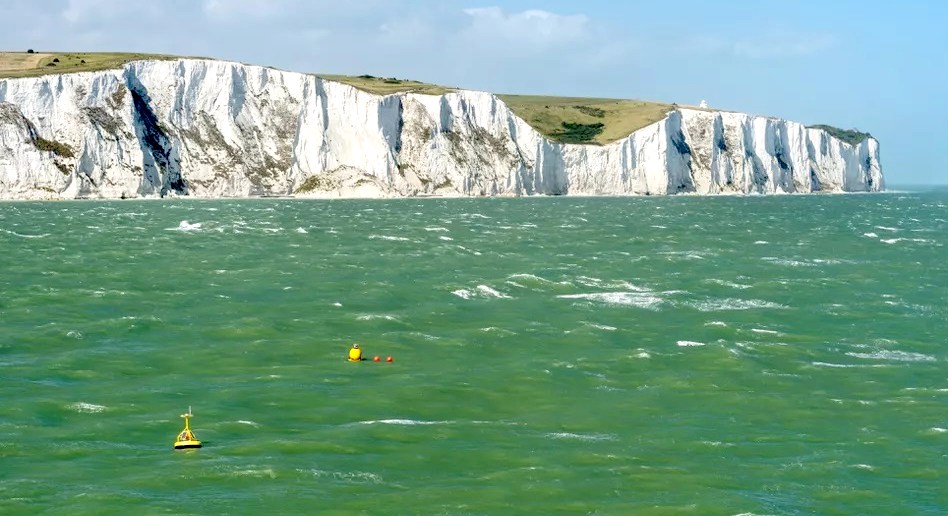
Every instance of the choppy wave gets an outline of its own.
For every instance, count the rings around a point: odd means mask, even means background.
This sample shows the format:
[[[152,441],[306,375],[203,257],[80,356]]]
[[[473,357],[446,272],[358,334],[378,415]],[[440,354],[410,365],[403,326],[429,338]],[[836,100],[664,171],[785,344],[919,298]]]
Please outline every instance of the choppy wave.
[[[464,299],[471,299],[476,297],[489,298],[510,299],[511,297],[486,285],[479,285],[473,289],[458,289],[451,292],[453,294]]]
[[[696,347],[705,346],[706,344],[702,342],[684,340],[680,340],[676,342],[679,347]]]
[[[590,293],[559,295],[555,297],[565,299],[580,299],[612,305],[617,305],[634,306],[640,308],[652,310],[658,310],[660,305],[665,302],[662,298],[652,292],[630,291],[623,292],[610,292]]]
[[[847,352],[846,355],[858,358],[877,360],[885,360],[909,362],[930,362],[938,360],[935,357],[919,353],[901,351],[897,350],[883,350],[870,353]]]
[[[787,306],[777,303],[763,300],[753,299],[720,298],[718,299],[710,299],[699,301],[685,302],[684,304],[703,312],[726,311],[733,311],[759,309],[787,309]]]
[[[50,234],[46,233],[34,235],[23,234],[19,233],[9,230],[4,229],[0,229],[2,231],[8,234],[22,238],[33,239],[40,238],[44,238],[50,236]]]
[[[84,402],[77,402],[70,405],[69,404],[69,408],[77,412],[82,413],[100,413],[106,410],[107,406]]]
[[[315,469],[298,471],[309,474],[317,478],[329,478],[340,481],[352,483],[366,483],[379,484],[383,483],[382,478],[376,474],[368,472],[361,472],[357,471],[349,472],[330,471]]]
[[[558,439],[588,441],[616,441],[617,439],[616,435],[606,434],[585,434],[569,432],[554,432],[546,434],[549,438]]]
[[[407,419],[383,419],[381,420],[370,420],[360,421],[355,424],[364,425],[376,425],[380,424],[387,425],[414,426],[419,425],[446,425],[453,424],[455,421],[431,421]]]

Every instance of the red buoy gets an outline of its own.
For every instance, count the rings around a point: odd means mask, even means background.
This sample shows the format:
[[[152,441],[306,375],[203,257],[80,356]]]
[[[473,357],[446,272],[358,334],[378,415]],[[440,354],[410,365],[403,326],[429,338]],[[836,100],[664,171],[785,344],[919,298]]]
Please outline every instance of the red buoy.
[[[376,362],[379,362],[380,361],[380,357],[379,356],[375,356],[373,360]]]
[[[390,355],[388,358],[387,356],[386,362],[390,362],[389,363],[393,362],[393,359]]]

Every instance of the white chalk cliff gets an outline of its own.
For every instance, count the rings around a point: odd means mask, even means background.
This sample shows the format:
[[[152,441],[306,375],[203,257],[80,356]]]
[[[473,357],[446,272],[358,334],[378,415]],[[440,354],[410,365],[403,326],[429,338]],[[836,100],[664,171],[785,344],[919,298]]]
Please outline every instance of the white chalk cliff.
[[[669,112],[666,118],[609,145],[562,144],[543,137],[490,92],[459,91],[439,96],[408,93],[380,96],[310,75],[215,60],[135,61],[117,70],[0,80],[0,199],[132,198],[183,195],[208,198],[283,195],[329,197],[596,195],[763,193],[880,191],[883,187],[878,144],[872,137],[852,146],[821,130],[784,120],[736,113],[683,108]]]

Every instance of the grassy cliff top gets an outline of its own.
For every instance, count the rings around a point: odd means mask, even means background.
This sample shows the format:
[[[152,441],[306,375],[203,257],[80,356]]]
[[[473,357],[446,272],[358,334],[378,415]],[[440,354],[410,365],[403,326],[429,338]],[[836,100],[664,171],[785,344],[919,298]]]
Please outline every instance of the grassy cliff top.
[[[606,144],[627,136],[636,130],[661,120],[674,106],[666,103],[632,100],[518,95],[498,95],[511,110],[544,136],[554,140],[569,143]],[[30,77],[52,74],[96,71],[119,68],[129,62],[137,60],[167,60],[180,58],[172,55],[131,53],[74,52],[0,52],[0,79]],[[440,95],[458,90],[456,88],[391,77],[387,78],[368,75],[352,76],[342,75],[314,74],[318,77],[347,84],[367,92],[380,95],[408,92],[423,94]]]
[[[458,90],[454,88],[404,79],[377,77],[370,75],[353,76],[328,74],[314,74],[319,78],[347,84],[364,91],[379,95],[386,95],[405,92],[434,95],[441,95]]]
[[[818,124],[816,125],[806,126],[809,128],[820,129],[825,131],[834,137],[851,145],[857,145],[866,139],[871,138],[871,134],[865,132],[861,132],[857,129],[853,129],[847,130],[824,124]]]
[[[0,52],[0,79],[11,78],[33,77],[51,74],[100,71],[119,68],[129,62],[139,60],[166,60],[177,59],[177,56],[157,54],[97,52]]]

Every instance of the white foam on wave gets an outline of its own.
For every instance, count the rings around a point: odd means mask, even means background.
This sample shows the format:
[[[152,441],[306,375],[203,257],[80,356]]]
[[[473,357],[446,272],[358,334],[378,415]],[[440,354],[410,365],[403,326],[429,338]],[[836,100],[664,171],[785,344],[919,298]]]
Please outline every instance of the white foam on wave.
[[[66,333],[66,337],[74,338],[78,340],[84,339],[83,338],[83,334],[79,331],[75,330],[71,330]]]
[[[928,243],[932,242],[931,240],[916,238],[894,238],[892,239],[880,239],[880,243],[881,242],[888,244],[895,244],[899,242],[903,242]]]
[[[877,360],[887,360],[909,362],[931,362],[936,361],[935,357],[919,353],[909,352],[894,350],[883,350],[875,352],[867,353],[847,352],[846,355],[858,358]]]
[[[842,368],[870,368],[885,367],[884,365],[876,364],[846,364],[830,363],[818,361],[815,361],[810,363],[812,365],[821,367]]]
[[[454,423],[453,421],[431,421],[407,419],[383,419],[381,420],[372,420],[360,421],[355,424],[364,425],[375,425],[379,424],[390,425],[411,426],[422,425],[446,425]]]
[[[726,323],[722,321],[711,321],[704,324],[704,326],[727,327]]]
[[[777,335],[783,335],[779,332],[774,330],[763,329],[757,328],[753,328],[749,331],[756,333],[764,334]]]
[[[760,259],[764,261],[779,265],[791,267],[813,267],[817,265],[810,262],[778,257],[764,257]]]
[[[191,223],[186,220],[182,220],[176,228],[167,228],[167,230],[188,232],[189,231],[200,231],[202,228],[202,223]]]
[[[762,300],[752,299],[748,300],[731,298],[722,298],[718,299],[712,299],[696,302],[690,302],[686,304],[702,312],[725,311],[732,311],[758,309],[786,309],[787,307],[781,304]]]
[[[238,469],[230,472],[228,475],[234,477],[247,477],[268,478],[275,479],[277,476],[272,468],[249,468],[245,469]]]
[[[393,236],[389,235],[370,235],[368,239],[378,239],[390,241],[410,241],[410,239],[406,237]]]
[[[629,291],[631,292],[607,292],[578,294],[558,295],[557,298],[568,299],[581,299],[613,305],[617,305],[632,306],[645,309],[654,310],[659,310],[659,307],[665,300],[651,292]]]
[[[866,232],[868,233],[863,233],[863,236],[870,238],[878,238],[878,234],[877,234],[873,232]]]
[[[470,299],[476,297],[506,299],[510,299],[511,297],[486,285],[478,285],[473,290],[465,289],[459,289],[451,292],[455,295],[464,299]]]
[[[591,287],[628,290],[638,292],[650,292],[650,289],[644,287],[640,287],[624,280],[604,280],[599,278],[583,276],[578,276],[575,281],[580,284],[586,286]]]
[[[447,232],[450,230],[447,228],[442,227],[438,226],[434,226],[436,227],[425,227],[424,230],[430,232]]]
[[[939,427],[933,427],[929,429],[930,432],[939,434],[948,433],[948,429]]]
[[[303,234],[307,234],[308,232],[305,228],[301,227],[297,227],[295,231],[298,233]]]
[[[365,314],[357,316],[357,320],[363,321],[378,320],[396,321],[398,320],[395,316],[384,314]]]
[[[873,227],[876,229],[884,230],[886,231],[895,232],[899,231],[899,229],[894,227],[876,226]]]
[[[766,245],[770,243],[768,241],[760,240],[754,242],[755,245]]]
[[[593,323],[584,322],[586,323],[583,323],[593,328],[599,329],[607,331],[615,331],[619,328],[612,326],[605,325]]]
[[[563,439],[587,441],[613,441],[617,440],[616,436],[609,434],[584,434],[569,432],[554,432],[546,434],[549,437],[555,439]]]
[[[443,236],[439,236],[439,239],[443,241],[453,241],[453,238],[447,236],[441,235]]]
[[[701,342],[682,340],[677,341],[677,343],[678,347],[696,347],[705,346],[706,344]]]
[[[35,238],[45,238],[51,235],[47,233],[42,234],[34,235],[21,234],[10,230],[2,229],[2,231],[8,234],[22,238],[32,239]]]
[[[312,469],[307,472],[316,478],[330,478],[341,481],[353,483],[371,483],[380,484],[384,481],[378,475],[368,472],[341,472]],[[305,470],[298,470],[302,472],[306,472]]]
[[[706,279],[705,282],[719,285],[741,290],[750,288],[752,286],[724,280],[716,279]]]
[[[106,410],[108,408],[106,406],[95,404],[83,402],[77,402],[70,405],[69,404],[69,408],[77,412],[82,413],[100,413]]]
[[[237,423],[240,424],[256,427],[260,427],[260,424],[253,421],[245,420],[238,420]]]

